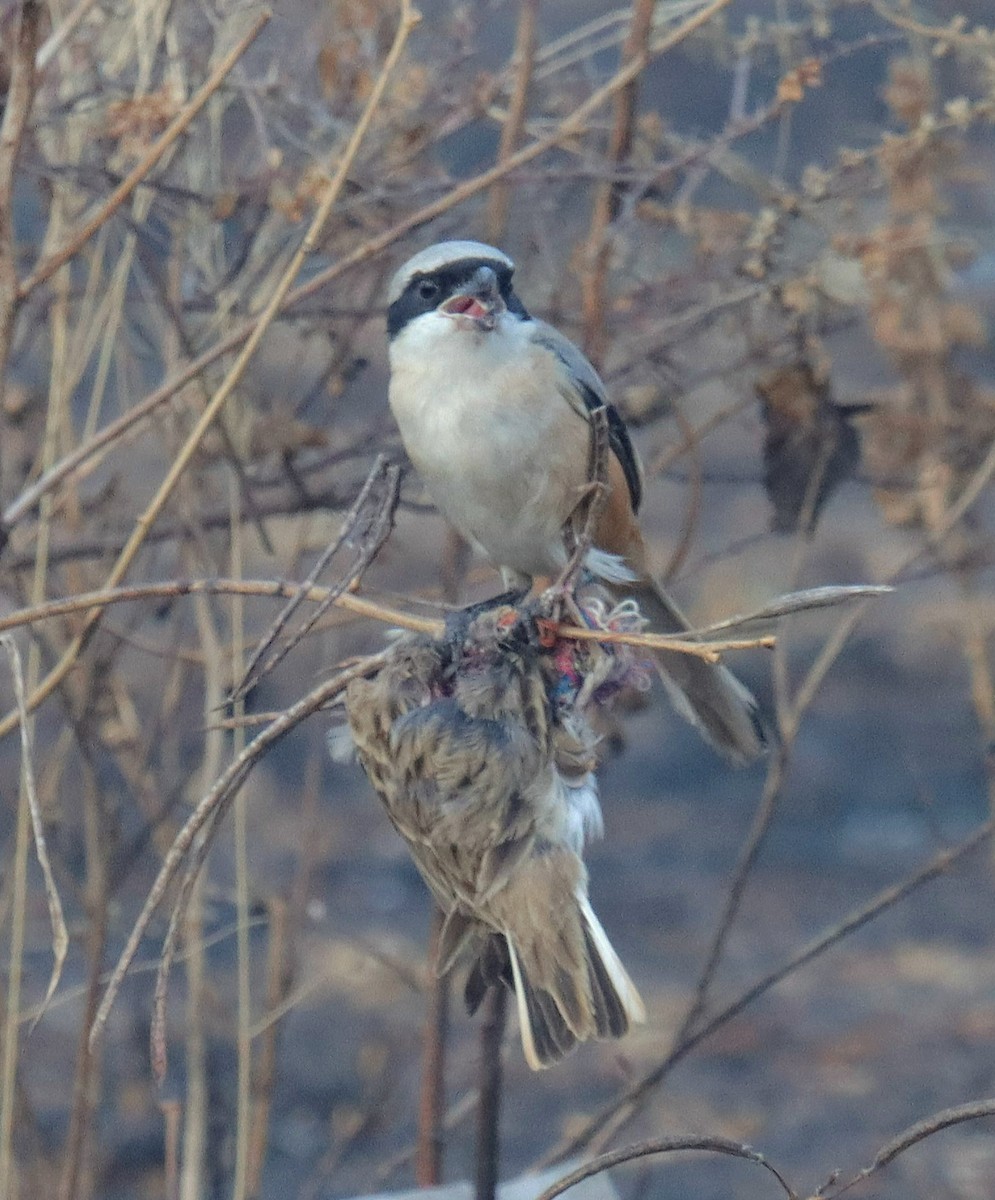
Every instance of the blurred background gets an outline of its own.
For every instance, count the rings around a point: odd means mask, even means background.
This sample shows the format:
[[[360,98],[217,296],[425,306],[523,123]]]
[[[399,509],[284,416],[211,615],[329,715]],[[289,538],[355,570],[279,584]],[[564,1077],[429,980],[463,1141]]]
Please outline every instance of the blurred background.
[[[799,586],[893,582],[888,598],[783,620],[777,647],[730,658],[781,730],[781,746],[750,771],[728,769],[673,712],[658,689],[623,703],[606,729],[601,784],[608,833],[589,855],[593,904],[648,1005],[649,1021],[621,1043],[588,1044],[555,1070],[533,1075],[507,1036],[502,1174],[655,1135],[714,1134],[754,1144],[805,1194],[856,1173],[901,1129],[937,1111],[994,1093],[995,970],[990,829],[995,709],[991,648],[995,438],[995,37],[989,0],[733,0],[687,37],[672,36],[706,7],[692,0],[609,9],[594,0],[427,0],[289,299],[139,541],[124,582],[164,584],[157,597],[41,620],[36,605],[101,588],[300,244],[375,87],[402,14],[387,0],[283,0],[256,38],[225,62],[263,10],[238,0],[0,0],[0,617],[32,691],[51,678],[23,756],[9,653],[1,656],[0,832],[0,1197],[339,1197],[413,1185],[421,1047],[430,990],[428,894],[358,766],[331,762],[325,740],[340,714],[315,714],[261,758],[219,827],[186,917],[167,1000],[168,1070],[160,1089],[148,1057],[154,980],[173,895],[153,919],[99,1043],[86,1036],[105,984],[176,831],[263,718],[292,704],[351,657],[383,647],[388,626],[334,609],[251,695],[246,720],[231,720],[224,699],[282,601],[180,592],[180,579],[302,580],[339,528],[380,450],[404,462],[386,402],[385,280],[411,252],[444,237],[490,240],[515,257],[523,301],[586,348],[630,426],[647,470],[645,515],[658,571],[702,624],[749,610]],[[447,593],[478,600],[500,589],[496,573],[462,553],[409,470],[393,535],[362,581],[364,596],[431,617]],[[971,1200],[993,1194],[992,1120],[949,1128],[912,1148],[853,1195]],[[775,1182],[747,1162],[651,1158],[612,1175],[624,1197],[769,1197]],[[479,1036],[455,993],[447,1036],[445,1180],[471,1176]],[[70,940],[56,994],[35,1028],[54,959],[48,899],[30,835],[27,761]],[[833,927],[974,836],[952,867],[833,942]],[[821,937],[830,944],[725,1019],[720,1014]],[[206,100],[177,137],[173,128],[206,85]],[[332,584],[348,566],[347,549],[321,577]]]

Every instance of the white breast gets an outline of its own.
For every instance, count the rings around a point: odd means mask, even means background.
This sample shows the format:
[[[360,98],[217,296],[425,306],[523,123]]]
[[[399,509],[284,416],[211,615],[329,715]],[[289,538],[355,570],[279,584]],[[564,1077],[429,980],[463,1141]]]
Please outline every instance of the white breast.
[[[560,530],[578,500],[586,478],[589,432],[587,424],[565,398],[563,369],[553,353],[530,342],[528,323],[506,314],[493,332],[464,330],[449,318],[430,313],[411,322],[391,343],[390,403],[409,454],[443,514],[497,564],[530,576],[555,573],[567,561]]]

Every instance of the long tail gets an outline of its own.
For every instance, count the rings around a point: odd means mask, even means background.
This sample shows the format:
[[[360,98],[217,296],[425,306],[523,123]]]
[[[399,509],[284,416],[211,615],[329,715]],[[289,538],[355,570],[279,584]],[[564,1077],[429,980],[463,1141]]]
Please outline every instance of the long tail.
[[[751,694],[726,667],[674,651],[660,651],[656,657],[662,679],[677,711],[699,729],[718,750],[735,763],[745,764],[757,758],[766,749],[766,734],[756,701]],[[689,630],[690,624],[664,590],[651,579],[640,579],[616,588],[636,599],[653,632],[678,633]]]
[[[633,1024],[646,1020],[643,1002],[589,904],[583,888],[576,893],[576,909],[559,930],[548,929],[549,937],[521,939],[506,930],[505,941],[515,988],[524,1055],[533,1070],[550,1066],[575,1048],[578,1043],[593,1038],[622,1038]]]

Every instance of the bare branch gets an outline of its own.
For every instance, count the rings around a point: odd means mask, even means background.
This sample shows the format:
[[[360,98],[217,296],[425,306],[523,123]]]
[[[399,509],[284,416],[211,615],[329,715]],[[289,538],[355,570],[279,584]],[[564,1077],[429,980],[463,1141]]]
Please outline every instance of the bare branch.
[[[18,159],[34,98],[36,82],[35,57],[41,8],[36,0],[25,0],[21,3],[0,132],[0,401],[3,397],[6,368],[10,350],[18,301],[18,291],[13,202],[14,182]],[[0,536],[0,550],[4,542]]]
[[[858,1183],[872,1175],[913,1146],[936,1133],[959,1124],[995,1116],[995,1098],[988,1098],[943,1110],[919,1121],[904,1130],[879,1150],[870,1166],[863,1169],[847,1183],[833,1192],[833,1196],[840,1196]]]
[[[616,1166],[657,1154],[665,1154],[683,1151],[711,1152],[745,1160],[760,1165],[775,1177],[789,1200],[797,1200],[797,1195],[782,1175],[764,1156],[747,1145],[719,1136],[681,1136],[652,1139],[603,1154],[579,1167],[540,1194],[536,1200],[553,1200],[584,1180]]]
[[[282,610],[252,656],[241,680],[231,693],[229,703],[243,697],[291,651],[342,593],[356,585],[388,536],[399,496],[399,468],[389,465],[385,456],[379,455],[336,537],[320,555],[311,571]],[[261,669],[259,664],[301,603],[305,600],[331,559],[354,532],[363,510],[375,487],[382,478],[386,481],[386,490],[376,513],[367,523],[358,560],[340,582],[334,586],[320,602],[314,613],[289,642],[269,659]]]

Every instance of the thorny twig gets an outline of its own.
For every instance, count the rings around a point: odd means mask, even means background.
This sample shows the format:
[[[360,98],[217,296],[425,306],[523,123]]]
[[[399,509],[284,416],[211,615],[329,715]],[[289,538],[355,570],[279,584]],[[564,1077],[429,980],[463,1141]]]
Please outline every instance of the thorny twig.
[[[224,594],[263,597],[294,597],[300,585],[279,581],[261,581],[222,579],[192,580],[177,579],[162,583],[133,585],[107,589],[49,601],[20,610],[0,619],[0,632],[80,611],[143,599],[170,598],[201,594]],[[596,640],[652,649],[671,649],[715,662],[724,651],[773,646],[775,640],[767,635],[755,638],[714,640],[707,643],[663,635],[614,633],[565,624],[558,627],[557,636],[577,640]],[[444,633],[444,622],[411,614],[362,596],[345,593],[335,598],[334,605],[359,616],[438,637]],[[307,593],[307,600],[318,603],[327,598],[331,589],[314,586]]]

